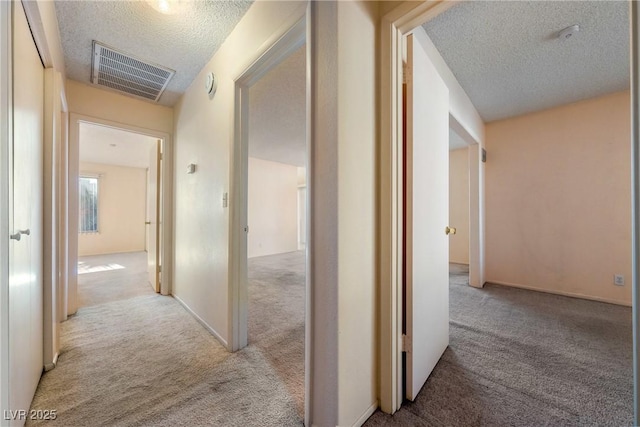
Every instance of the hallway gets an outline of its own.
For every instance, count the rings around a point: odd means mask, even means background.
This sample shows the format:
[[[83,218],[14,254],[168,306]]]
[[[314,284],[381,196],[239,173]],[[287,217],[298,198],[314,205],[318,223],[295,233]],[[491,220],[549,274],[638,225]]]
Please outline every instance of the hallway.
[[[83,300],[88,304],[80,308],[77,314],[61,325],[61,352],[57,367],[43,375],[30,409],[57,409],[56,421],[42,422],[28,422],[27,425],[56,425],[75,426],[120,425],[189,426],[214,425],[237,426],[260,425],[265,426],[302,425],[295,403],[272,356],[258,345],[251,344],[240,352],[230,353],[174,299],[153,293],[140,269],[140,261],[134,254],[112,255],[107,263],[94,262],[92,268],[108,265],[116,269],[91,273],[93,286],[83,280]],[[106,286],[118,290],[127,298],[116,300],[104,295]]]

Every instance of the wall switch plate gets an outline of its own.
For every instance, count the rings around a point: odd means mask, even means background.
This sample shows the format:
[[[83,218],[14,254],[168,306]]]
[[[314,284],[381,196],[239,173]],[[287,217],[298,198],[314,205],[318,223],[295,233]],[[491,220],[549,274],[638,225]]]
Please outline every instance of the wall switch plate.
[[[622,275],[617,274],[615,275],[614,276],[614,285],[619,286],[624,286],[624,276]]]

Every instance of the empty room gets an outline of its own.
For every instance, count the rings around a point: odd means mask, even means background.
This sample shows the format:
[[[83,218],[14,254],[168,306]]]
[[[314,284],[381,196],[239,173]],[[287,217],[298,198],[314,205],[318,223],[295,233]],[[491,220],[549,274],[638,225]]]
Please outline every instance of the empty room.
[[[113,301],[122,300],[157,291],[157,280],[148,271],[150,264],[153,270],[158,249],[156,209],[159,201],[157,195],[157,159],[158,139],[126,131],[88,123],[81,123],[79,135],[79,159],[78,282],[78,307],[93,306]]]
[[[433,131],[433,122],[424,119],[426,108],[434,109],[434,101],[442,92],[443,118],[449,113],[450,128],[442,127],[432,139],[414,139],[409,182],[413,178],[413,257],[421,247],[419,230],[426,230],[415,218],[427,223],[438,205],[432,202],[423,210],[415,195],[433,187],[423,178],[434,169],[433,163],[415,163],[433,141],[444,146],[435,154],[448,152],[448,257],[450,268],[448,325],[441,328],[448,339],[425,378],[424,388],[405,389],[408,402],[392,417],[378,413],[368,422],[374,425],[388,422],[447,425],[564,424],[630,425],[633,417],[631,289],[631,153],[629,29],[628,3],[624,2],[465,2],[451,6],[412,32],[407,56],[415,90],[408,89],[409,137]],[[484,281],[473,284],[474,265],[473,240],[484,240]],[[485,230],[474,230],[474,196],[479,184],[484,197]],[[434,260],[423,256],[418,264],[413,259],[413,305],[420,294],[420,268]],[[407,384],[415,386],[416,340],[421,327],[413,326],[413,362],[408,358]],[[419,123],[411,123],[411,112],[422,113]],[[424,193],[439,201],[439,193]],[[469,169],[479,165],[481,176]],[[439,226],[434,235],[445,235]]]

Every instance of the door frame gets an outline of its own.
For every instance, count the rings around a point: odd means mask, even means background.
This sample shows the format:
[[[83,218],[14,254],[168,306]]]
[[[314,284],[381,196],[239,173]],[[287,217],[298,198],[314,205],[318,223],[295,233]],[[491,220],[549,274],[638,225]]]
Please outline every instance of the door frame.
[[[306,180],[307,190],[305,266],[308,273],[310,269],[310,192],[312,187],[310,170],[312,162],[311,153],[310,125],[311,121],[310,96],[310,85],[311,77],[310,66],[311,46],[309,4],[302,14],[294,14],[288,18],[284,25],[268,39],[250,61],[249,65],[240,72],[234,80],[235,85],[234,116],[234,133],[232,141],[230,164],[230,195],[229,199],[230,215],[229,244],[228,338],[227,347],[229,351],[236,351],[245,347],[248,342],[247,232],[248,226],[248,134],[249,90],[252,85],[306,42],[306,103],[307,107],[306,120],[306,141],[307,155]],[[305,294],[305,425],[310,420],[311,380],[310,374],[312,317],[310,308],[313,304],[312,292],[313,286],[307,273]]]
[[[379,339],[378,346],[379,368],[379,400],[382,411],[392,413],[399,409],[403,401],[402,329],[403,310],[402,267],[404,262],[403,229],[403,153],[402,149],[403,133],[402,125],[403,121],[403,66],[405,51],[405,38],[418,26],[454,6],[457,2],[443,1],[425,1],[421,3],[413,2],[403,2],[382,17],[380,32],[380,114],[379,189],[378,216],[380,225],[378,243],[379,264],[378,268],[379,314]],[[477,213],[477,221],[470,224],[470,244],[476,245],[470,253],[470,283],[480,288],[484,283],[482,191],[480,191],[482,180],[479,175],[477,205],[469,208]],[[475,231],[477,238],[471,236]]]
[[[77,184],[79,176],[79,133],[80,123],[84,123],[102,126],[153,137],[162,140],[162,168],[161,172],[162,200],[161,215],[163,222],[160,231],[163,241],[161,258],[162,272],[161,295],[170,295],[172,290],[171,285],[173,279],[172,232],[173,222],[172,175],[173,149],[171,135],[162,131],[144,128],[75,113],[70,113],[69,117],[68,198],[67,208],[69,237],[68,246],[68,253],[67,312],[69,316],[78,310],[77,293],[78,233],[78,188]]]

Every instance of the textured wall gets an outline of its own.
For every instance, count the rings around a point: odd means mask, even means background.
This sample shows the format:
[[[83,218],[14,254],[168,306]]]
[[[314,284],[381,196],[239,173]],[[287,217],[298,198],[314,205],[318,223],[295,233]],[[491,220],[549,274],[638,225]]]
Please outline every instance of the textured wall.
[[[486,262],[487,281],[625,304],[631,303],[630,101],[628,91],[610,95],[488,124],[486,136],[488,155],[486,170]],[[613,276],[617,273],[625,275],[625,287],[613,286]]]

